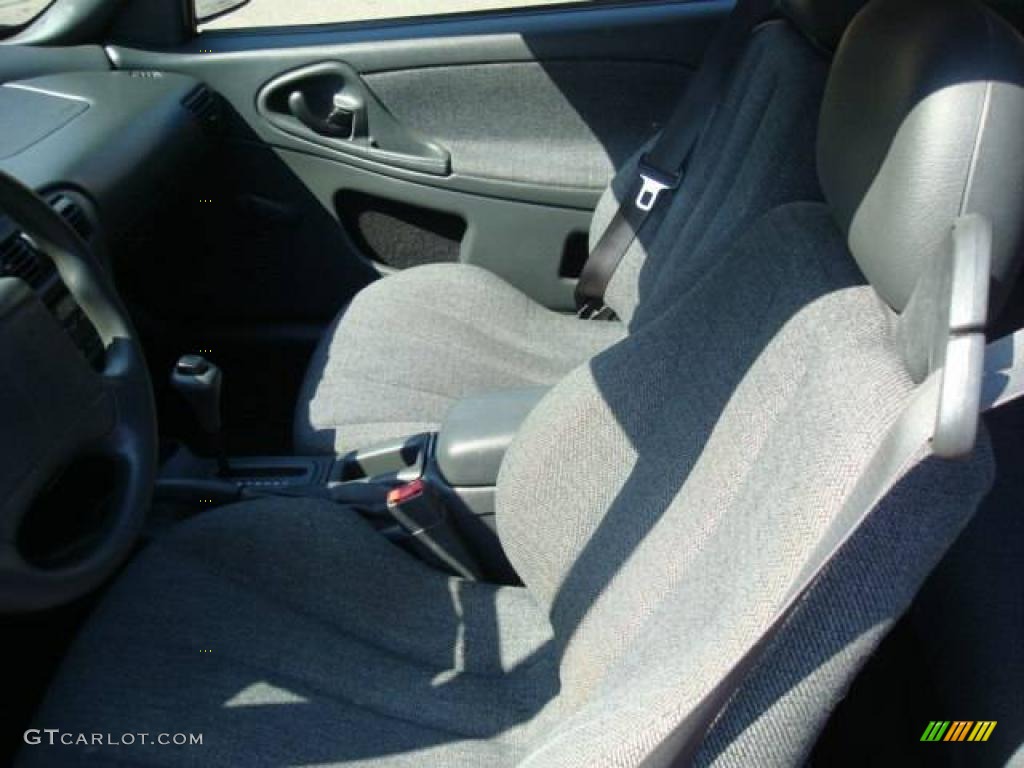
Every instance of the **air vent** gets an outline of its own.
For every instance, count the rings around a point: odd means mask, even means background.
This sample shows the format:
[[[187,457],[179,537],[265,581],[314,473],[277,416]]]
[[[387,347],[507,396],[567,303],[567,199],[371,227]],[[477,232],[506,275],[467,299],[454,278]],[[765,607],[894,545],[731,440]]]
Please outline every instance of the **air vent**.
[[[82,239],[88,242],[93,234],[93,224],[81,206],[66,195],[58,195],[50,199],[51,204],[54,208],[76,232]]]
[[[3,243],[0,247],[0,273],[7,276],[20,278],[30,285],[34,289],[40,288],[45,281],[46,273],[42,260],[32,245],[21,234],[15,234]]]
[[[222,111],[218,97],[204,85],[200,85],[183,98],[182,103],[199,121],[207,130],[216,129],[221,123]]]

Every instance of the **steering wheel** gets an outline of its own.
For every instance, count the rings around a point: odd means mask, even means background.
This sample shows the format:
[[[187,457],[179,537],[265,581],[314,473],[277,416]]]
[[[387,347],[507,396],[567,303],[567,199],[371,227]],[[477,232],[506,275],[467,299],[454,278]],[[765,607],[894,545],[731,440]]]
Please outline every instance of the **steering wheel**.
[[[108,578],[129,555],[145,520],[153,488],[157,458],[157,431],[153,396],[145,360],[135,332],[109,278],[84,241],[46,201],[12,177],[0,171],[0,211],[35,243],[44,258],[51,261],[69,294],[98,332],[105,352],[100,370],[89,363],[44,303],[21,279],[0,278],[0,612],[39,610],[55,606],[86,594]],[[77,466],[79,475],[96,484],[91,467],[103,466],[102,503],[91,504],[83,540],[68,546],[61,557],[36,558],[25,554],[20,535],[28,519],[36,519],[34,526],[49,525],[46,514],[77,522],[74,488],[59,494],[52,490]]]

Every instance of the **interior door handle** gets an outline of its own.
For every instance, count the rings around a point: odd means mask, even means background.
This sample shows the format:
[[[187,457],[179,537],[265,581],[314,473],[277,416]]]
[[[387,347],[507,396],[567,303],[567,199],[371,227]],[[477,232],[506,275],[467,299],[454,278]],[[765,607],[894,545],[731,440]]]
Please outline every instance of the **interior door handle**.
[[[311,106],[305,93],[299,88],[289,94],[287,102],[290,113],[308,128],[321,135],[334,138],[351,139],[359,135],[364,121],[360,119],[365,113],[364,105],[356,98],[345,92],[335,93],[326,114],[318,115]]]
[[[328,61],[305,66],[280,75],[263,85],[257,96],[257,110],[275,129],[299,140],[317,145],[320,154],[326,154],[332,159],[371,163],[412,172],[443,176],[451,174],[451,154],[446,148],[414,128],[400,124],[368,87],[354,67],[342,61]]]

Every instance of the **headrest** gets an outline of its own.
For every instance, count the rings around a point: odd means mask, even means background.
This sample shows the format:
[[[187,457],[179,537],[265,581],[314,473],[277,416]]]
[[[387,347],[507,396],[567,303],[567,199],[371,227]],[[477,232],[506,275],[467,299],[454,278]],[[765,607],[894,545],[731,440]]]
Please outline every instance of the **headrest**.
[[[997,15],[973,0],[874,0],[853,20],[836,53],[823,102],[818,141],[818,169],[823,191],[860,267],[879,294],[897,313],[903,311],[922,273],[942,254],[955,219],[975,212],[992,222],[993,306],[1004,298],[1017,270],[1024,216],[1024,40]]]
[[[778,0],[778,12],[787,18],[807,37],[818,46],[830,52],[836,49],[845,31],[855,16],[866,4],[868,0]]]

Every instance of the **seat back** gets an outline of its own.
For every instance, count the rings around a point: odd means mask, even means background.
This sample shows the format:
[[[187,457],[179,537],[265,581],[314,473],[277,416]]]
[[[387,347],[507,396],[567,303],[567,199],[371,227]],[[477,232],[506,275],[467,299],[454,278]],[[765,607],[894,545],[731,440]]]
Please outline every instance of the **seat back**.
[[[617,345],[569,375],[534,411],[507,456],[499,482],[498,525],[506,551],[530,592],[550,612],[562,688],[524,766],[638,765],[761,633],[816,551],[836,536],[847,499],[889,429],[934,365],[926,318],[944,310],[928,300],[957,215],[979,213],[994,223],[993,283],[1001,286],[1017,270],[1024,205],[1024,159],[1008,140],[1024,118],[1024,42],[997,17],[971,0],[876,0],[854,21],[837,54],[825,96],[817,147],[824,203],[788,203],[759,218],[683,295]],[[968,520],[992,481],[992,460],[984,434],[969,460],[954,462],[921,456],[807,597],[711,732],[700,762],[735,765],[791,764],[806,756],[823,722],[855,674]]]
[[[766,211],[785,202],[814,199],[819,195],[813,154],[818,113],[832,50],[840,32],[866,0],[845,0],[839,4],[814,0],[781,2],[782,18],[762,25],[755,31],[730,80],[730,84],[690,160],[683,183],[669,204],[654,211],[637,239],[630,246],[607,287],[606,303],[634,327],[657,313],[706,270],[730,240]],[[643,147],[616,175],[597,208],[590,234],[591,249],[596,245],[619,205],[630,192],[639,158],[648,147]]]

